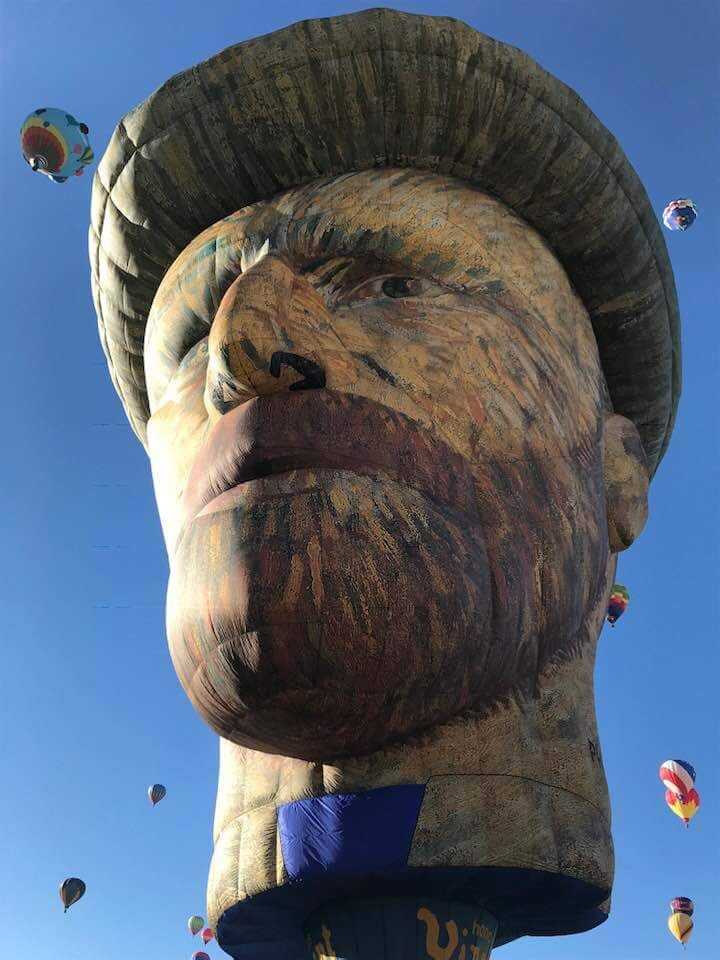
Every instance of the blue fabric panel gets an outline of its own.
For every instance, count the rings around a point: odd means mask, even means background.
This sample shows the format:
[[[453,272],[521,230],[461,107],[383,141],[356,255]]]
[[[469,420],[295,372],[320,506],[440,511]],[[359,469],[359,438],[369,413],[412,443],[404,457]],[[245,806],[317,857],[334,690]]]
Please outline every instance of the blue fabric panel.
[[[406,866],[413,835],[425,789],[425,785],[401,785],[352,794],[328,795],[298,801],[278,807],[278,825],[285,866],[291,879],[305,879],[329,873],[347,875],[379,871]]]

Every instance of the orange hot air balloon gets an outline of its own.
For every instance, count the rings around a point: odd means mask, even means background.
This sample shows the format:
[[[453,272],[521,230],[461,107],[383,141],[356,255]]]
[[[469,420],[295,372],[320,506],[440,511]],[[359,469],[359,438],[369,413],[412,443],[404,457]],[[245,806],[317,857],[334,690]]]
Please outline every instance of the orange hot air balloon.
[[[205,945],[214,939],[214,932],[211,928],[207,927],[201,931],[201,936],[203,941]]]
[[[668,919],[668,927],[672,935],[684,946],[688,942],[694,926],[693,921],[687,914],[680,912],[674,912]]]
[[[700,806],[700,797],[694,788],[686,794],[677,795],[668,790],[665,795],[666,803],[673,813],[684,821],[687,828],[690,821],[696,814]]]

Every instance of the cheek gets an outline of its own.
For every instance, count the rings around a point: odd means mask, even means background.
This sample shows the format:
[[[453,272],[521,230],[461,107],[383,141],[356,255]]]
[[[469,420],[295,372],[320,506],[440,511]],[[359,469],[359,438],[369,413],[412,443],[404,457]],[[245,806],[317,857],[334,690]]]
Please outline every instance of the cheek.
[[[336,331],[343,343],[365,342],[351,353],[354,360],[363,357],[367,368],[359,373],[357,362],[345,388],[395,407],[432,429],[472,462],[525,458],[528,440],[540,451],[550,446],[570,451],[596,430],[602,382],[596,348],[592,345],[582,351],[577,348],[593,337],[585,317],[570,310],[565,323],[547,321],[503,308],[498,304],[484,305],[471,299],[449,295],[427,300],[386,305],[368,303],[361,308],[336,312]]]
[[[336,309],[331,318],[333,341],[327,353],[328,386],[333,389],[357,394],[388,406],[415,420],[444,438],[461,453],[467,455],[468,448],[457,425],[466,415],[463,384],[446,388],[462,352],[467,349],[467,326],[464,317],[452,311],[444,311],[422,302],[373,303],[369,301],[361,306]]]
[[[165,400],[148,421],[148,446],[155,494],[166,543],[171,543],[178,531],[180,522],[179,510],[181,497],[193,463],[204,441],[209,425],[209,420],[203,399],[207,364],[205,355],[187,367],[179,369],[165,394]]]
[[[589,441],[584,447],[569,451],[540,449],[527,442],[522,460],[495,460],[476,467],[478,501],[493,583],[494,636],[517,649],[518,656],[543,661],[575,642],[604,596],[606,571],[609,559],[599,444]]]

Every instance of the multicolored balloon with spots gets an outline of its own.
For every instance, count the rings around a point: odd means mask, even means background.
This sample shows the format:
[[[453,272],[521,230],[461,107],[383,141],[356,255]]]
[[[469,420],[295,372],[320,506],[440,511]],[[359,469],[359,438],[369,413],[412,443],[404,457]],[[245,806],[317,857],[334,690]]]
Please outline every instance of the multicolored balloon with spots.
[[[34,172],[43,173],[56,183],[63,183],[71,176],[80,176],[95,157],[87,136],[89,131],[87,125],[78,121],[66,111],[56,108],[38,108],[26,118],[21,128],[20,135],[21,147],[24,158]]]

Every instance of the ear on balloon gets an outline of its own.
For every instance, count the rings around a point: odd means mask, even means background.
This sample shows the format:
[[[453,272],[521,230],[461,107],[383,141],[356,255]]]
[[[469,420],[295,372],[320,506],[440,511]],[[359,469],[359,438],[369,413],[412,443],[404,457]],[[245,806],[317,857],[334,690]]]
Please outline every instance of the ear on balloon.
[[[635,425],[623,416],[609,413],[605,418],[603,470],[607,509],[608,534],[610,547],[613,552],[620,552],[629,547],[641,532],[647,520],[648,510],[647,498],[649,482],[647,463],[641,440]]]

